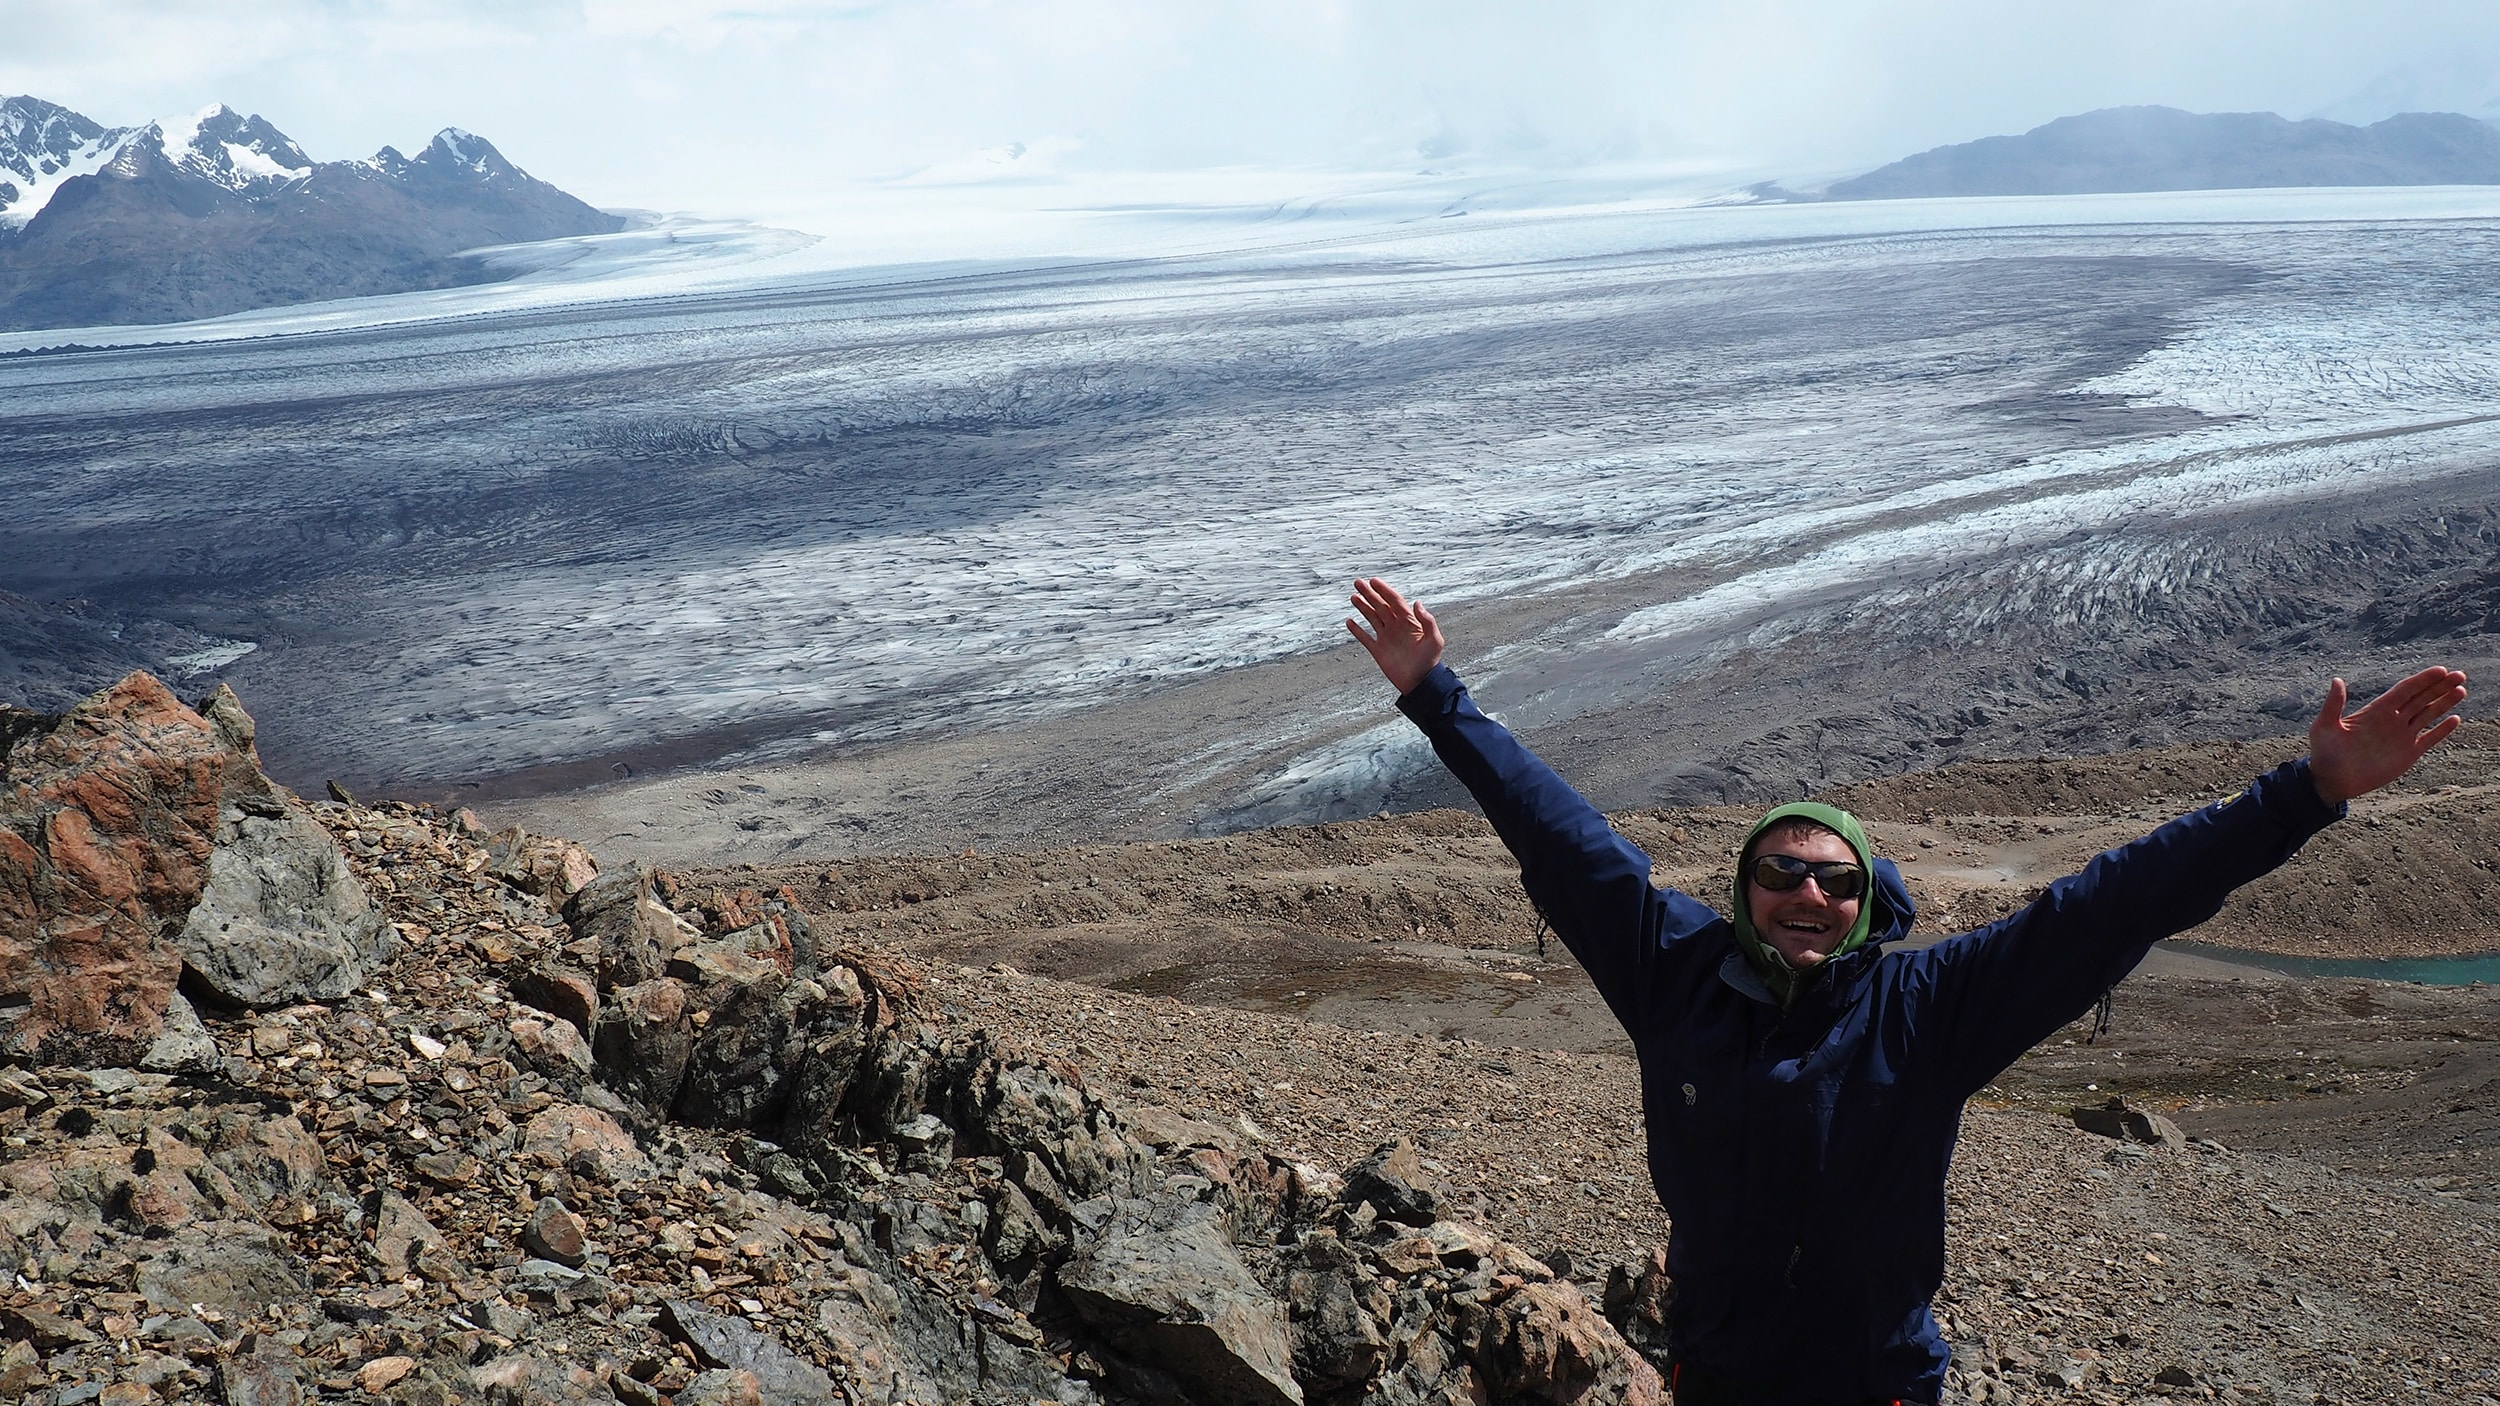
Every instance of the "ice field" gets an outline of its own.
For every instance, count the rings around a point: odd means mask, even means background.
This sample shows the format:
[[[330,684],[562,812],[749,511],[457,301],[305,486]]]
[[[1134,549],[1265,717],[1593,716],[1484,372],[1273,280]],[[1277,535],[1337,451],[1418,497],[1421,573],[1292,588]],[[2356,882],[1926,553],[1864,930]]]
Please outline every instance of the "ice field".
[[[233,682],[294,736],[297,767],[410,785],[479,778],[670,743],[680,760],[801,755],[1062,714],[1178,682],[1338,647],[1346,582],[1378,571],[1446,609],[1552,603],[1470,650],[1474,677],[1521,719],[1566,722],[1787,637],[1835,602],[1917,597],[1917,582],[1965,567],[2001,584],[1917,609],[1972,649],[2006,611],[2084,622],[2191,592],[2211,561],[2143,530],[2264,510],[2335,517],[2416,489],[2474,496],[2500,449],[2500,190],[2287,192],[1716,208],[1571,208],[1126,235],[1128,254],[862,267],[788,232],[683,222],[516,254],[537,271],[500,285],[251,314],[177,328],[17,335],[11,344],[90,347],[0,359],[0,591],[172,631],[162,668]],[[1369,700],[1281,699],[1265,729],[1171,761],[1175,783],[1248,747],[1267,750],[1238,812],[1274,820],[1358,803],[1419,759]]]

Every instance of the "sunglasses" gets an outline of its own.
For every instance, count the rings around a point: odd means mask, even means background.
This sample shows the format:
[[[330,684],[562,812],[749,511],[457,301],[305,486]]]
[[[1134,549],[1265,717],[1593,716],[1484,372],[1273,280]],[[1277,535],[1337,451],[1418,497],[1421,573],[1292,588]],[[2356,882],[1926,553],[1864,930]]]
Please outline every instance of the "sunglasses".
[[[1842,861],[1812,862],[1781,854],[1765,854],[1754,857],[1751,868],[1751,882],[1768,891],[1785,892],[1797,889],[1811,876],[1826,897],[1834,901],[1845,901],[1859,897],[1866,888],[1866,872],[1856,864]]]

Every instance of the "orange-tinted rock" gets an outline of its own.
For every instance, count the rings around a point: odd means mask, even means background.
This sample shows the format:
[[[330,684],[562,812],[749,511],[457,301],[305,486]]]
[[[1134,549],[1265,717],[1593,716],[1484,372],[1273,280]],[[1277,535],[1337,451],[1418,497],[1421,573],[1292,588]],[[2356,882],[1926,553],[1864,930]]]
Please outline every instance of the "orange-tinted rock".
[[[248,719],[222,727],[181,703],[156,679],[142,672],[90,697],[50,724],[13,710],[0,735],[14,740],[0,756],[0,1018],[0,1055],[45,1063],[136,1062],[158,1034],[183,961],[171,941],[205,887],[221,807],[230,800],[274,795],[249,747]],[[222,689],[211,709],[243,717]]]
[[[484,873],[521,891],[547,898],[558,905],[597,878],[597,865],[584,847],[562,838],[534,836],[516,826],[498,832],[487,840],[489,860]]]
[[[539,1113],[524,1127],[520,1155],[562,1165],[577,1175],[584,1175],[613,1184],[650,1173],[650,1164],[630,1134],[606,1114],[579,1105],[557,1104]]]
[[[586,1038],[595,1030],[598,1005],[597,987],[587,974],[553,963],[543,963],[513,978],[512,993],[515,998],[536,1009],[569,1022]]]

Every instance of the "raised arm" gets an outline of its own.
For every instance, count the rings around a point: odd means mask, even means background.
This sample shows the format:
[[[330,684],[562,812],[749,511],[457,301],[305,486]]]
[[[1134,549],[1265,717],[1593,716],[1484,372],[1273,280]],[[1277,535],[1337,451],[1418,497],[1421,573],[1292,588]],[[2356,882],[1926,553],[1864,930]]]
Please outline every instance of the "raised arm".
[[[2459,719],[2445,715],[2466,697],[2463,673],[2435,667],[2409,677],[2354,714],[2344,714],[2345,683],[2336,679],[2310,731],[2312,755],[2270,771],[2238,795],[2168,823],[2145,837],[2096,857],[2082,872],[2056,882],[2028,907],[1988,927],[1937,944],[1913,956],[1915,983],[1923,993],[1920,1024],[1966,1093],[1975,1092],[2036,1043],[2078,1017],[2140,962],[2153,944],[2214,917],[2232,891],[2286,862],[2308,838],[2342,815],[2346,801],[2391,783],[2455,730]]]
[[[1680,893],[1651,889],[1649,857],[1614,832],[1601,813],[1473,703],[1462,682],[1439,662],[1444,643],[1437,621],[1420,603],[1409,602],[1385,582],[1373,577],[1357,583],[1352,601],[1369,629],[1350,619],[1345,623],[1400,693],[1399,707],[1421,730],[1452,774],[1467,787],[1521,867],[1522,885],[1620,1017],[1630,1008],[1625,998],[1643,986],[1663,942],[1720,920],[1708,907]]]

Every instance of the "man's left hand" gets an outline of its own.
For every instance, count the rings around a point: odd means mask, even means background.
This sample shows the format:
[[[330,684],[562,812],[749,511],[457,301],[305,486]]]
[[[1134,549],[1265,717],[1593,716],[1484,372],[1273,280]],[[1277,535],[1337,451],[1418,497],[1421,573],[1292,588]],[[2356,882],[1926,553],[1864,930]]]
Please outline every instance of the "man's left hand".
[[[2320,796],[2328,805],[2338,805],[2380,788],[2403,776],[2420,758],[2459,727],[2462,720],[2450,711],[2467,697],[2464,672],[2433,666],[2406,678],[2357,711],[2346,716],[2347,685],[2341,677],[2331,681],[2324,704],[2309,728],[2312,776]]]

